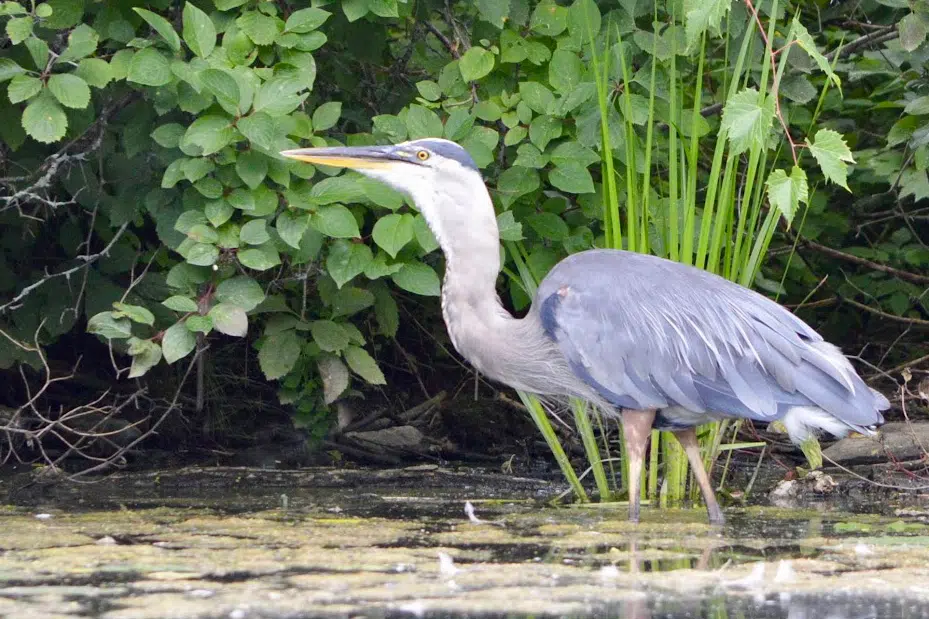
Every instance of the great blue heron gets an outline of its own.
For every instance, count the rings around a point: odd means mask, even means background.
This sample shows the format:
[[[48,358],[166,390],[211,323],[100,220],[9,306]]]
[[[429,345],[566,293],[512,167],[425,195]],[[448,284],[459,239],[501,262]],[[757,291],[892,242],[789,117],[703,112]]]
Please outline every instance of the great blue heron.
[[[283,156],[311,163],[352,169],[384,182],[410,197],[423,215],[447,257],[442,296],[442,312],[453,345],[480,373],[515,388],[543,396],[580,397],[609,413],[620,410],[628,454],[630,521],[639,520],[639,481],[651,428],[672,431],[680,441],[694,470],[712,523],[721,523],[724,519],[701,459],[694,427],[705,422],[731,417],[764,421],[782,420],[795,444],[822,429],[840,437],[853,430],[869,435],[884,420],[880,412],[890,407],[887,399],[864,383],[845,357],[804,322],[770,299],[708,272],[657,257],[618,250],[594,249],[573,254],[556,265],[539,285],[531,310],[522,318],[514,318],[503,306],[495,290],[500,267],[499,231],[491,199],[472,157],[456,143],[440,139],[422,139],[391,146],[313,148],[283,151]]]

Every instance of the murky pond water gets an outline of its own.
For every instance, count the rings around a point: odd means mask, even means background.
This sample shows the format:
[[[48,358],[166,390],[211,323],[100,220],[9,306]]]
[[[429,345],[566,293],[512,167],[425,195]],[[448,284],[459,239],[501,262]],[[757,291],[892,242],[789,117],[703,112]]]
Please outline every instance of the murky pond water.
[[[894,512],[893,504],[882,505],[882,515],[847,514],[822,506],[810,510],[728,509],[729,523],[721,529],[708,527],[703,511],[647,511],[638,527],[625,523],[623,506],[548,507],[543,500],[554,493],[551,483],[464,470],[418,467],[396,471],[256,471],[221,469],[117,476],[98,484],[5,489],[14,504],[0,510],[0,615],[7,617],[197,618],[410,617],[673,617],[906,618],[929,617],[929,511],[917,508]]]

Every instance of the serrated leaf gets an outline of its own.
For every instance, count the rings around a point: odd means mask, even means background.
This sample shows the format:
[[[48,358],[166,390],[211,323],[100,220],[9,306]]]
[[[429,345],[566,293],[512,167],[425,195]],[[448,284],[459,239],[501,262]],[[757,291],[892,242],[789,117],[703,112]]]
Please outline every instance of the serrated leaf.
[[[185,313],[198,311],[198,304],[191,298],[179,295],[173,295],[161,303],[166,307],[172,310]]]
[[[131,328],[131,322],[128,318],[117,316],[115,312],[100,312],[88,319],[87,332],[109,339],[123,339],[128,338],[132,335]]]
[[[120,302],[114,302],[113,306],[115,310],[114,316],[118,318],[123,317],[127,317],[133,322],[153,326],[155,318],[151,311],[144,307]]]
[[[323,131],[329,129],[335,125],[341,115],[342,102],[328,102],[317,107],[312,116],[312,123],[314,131]]]
[[[789,225],[795,215],[800,203],[808,203],[808,190],[806,174],[801,168],[794,166],[789,177],[784,170],[779,169],[772,172],[766,181],[769,201],[782,215]]]
[[[812,37],[804,26],[794,17],[792,27],[797,44],[812,58],[817,65],[837,87],[841,90],[841,79],[835,74],[829,61],[824,55],[820,53]]]
[[[349,345],[349,338],[348,334],[338,323],[328,320],[318,320],[310,323],[310,331],[316,344],[323,350],[329,352],[337,352],[342,350]]]
[[[697,45],[705,32],[709,29],[718,32],[722,20],[730,10],[732,0],[685,0],[684,4],[685,20],[685,31],[688,51],[694,49]]]
[[[64,137],[67,129],[67,118],[64,111],[51,95],[46,91],[33,99],[24,110],[21,120],[22,125],[28,135],[37,141],[43,143],[51,143],[59,140]]]
[[[149,24],[167,43],[174,52],[180,51],[181,47],[180,38],[170,23],[161,16],[146,9],[134,7],[133,10]]]
[[[192,352],[196,345],[196,336],[182,323],[178,323],[168,328],[164,333],[161,344],[164,357],[168,364],[172,364],[176,361],[183,358]]]
[[[369,384],[386,384],[386,380],[382,372],[375,361],[365,349],[355,346],[350,346],[343,351],[343,355],[351,370],[366,380]]]
[[[18,45],[32,35],[34,19],[30,16],[25,17],[16,17],[9,20],[6,24],[5,31],[12,45]]]
[[[441,287],[439,277],[430,266],[419,262],[405,264],[401,270],[391,276],[393,282],[401,288],[415,294],[426,296],[439,296],[441,293]]]
[[[244,309],[231,303],[219,303],[210,309],[208,315],[212,320],[214,328],[218,331],[227,335],[238,337],[243,337],[247,334],[248,326],[248,319]]]
[[[203,58],[209,57],[216,45],[216,32],[215,27],[207,14],[189,2],[187,2],[183,10],[182,19],[183,24],[182,33],[184,41],[196,56]]]
[[[76,75],[64,73],[50,76],[47,85],[49,90],[60,103],[66,107],[77,109],[83,109],[87,107],[90,102],[90,89],[87,83],[81,78]]]
[[[771,127],[773,116],[773,98],[767,97],[762,105],[760,95],[756,89],[744,89],[733,96],[724,106],[721,127],[727,131],[731,143],[731,147],[735,154],[739,154],[748,150],[753,146],[762,147]]]
[[[497,223],[501,240],[506,241],[519,241],[523,239],[522,225],[520,222],[516,222],[512,211],[505,211],[497,216]]]
[[[847,163],[854,163],[854,159],[850,150],[840,133],[830,129],[821,129],[815,134],[813,143],[806,141],[808,148],[817,161],[826,178],[850,191],[847,184]]]
[[[265,294],[260,284],[252,278],[244,275],[234,277],[223,281],[217,286],[215,297],[217,301],[237,306],[247,312],[252,310],[265,300]]]
[[[341,240],[335,242],[330,248],[327,258],[326,267],[329,274],[339,288],[356,276],[362,273],[373,258],[371,250],[367,245]]]
[[[11,79],[17,75],[24,73],[27,71],[13,60],[8,58],[0,58],[0,83]]]
[[[113,73],[110,64],[104,60],[96,58],[84,58],[80,62],[74,74],[85,80],[91,86],[98,88],[105,88],[113,78]]]
[[[13,77],[8,86],[8,97],[10,102],[15,104],[30,99],[42,90],[42,81],[38,78],[28,75],[19,74]]]
[[[278,379],[288,374],[293,368],[299,359],[301,351],[301,341],[293,331],[286,331],[271,335],[264,339],[258,355],[259,364],[266,378],[270,380]]]
[[[414,238],[414,222],[412,214],[392,214],[382,217],[376,222],[372,231],[372,237],[376,244],[382,248],[394,258],[401,249]]]
[[[556,166],[549,174],[549,181],[557,188],[563,191],[576,194],[591,193],[595,192],[592,176],[586,167],[578,163],[564,163]]]
[[[171,81],[172,75],[169,62],[165,56],[154,48],[145,48],[135,53],[130,61],[127,76],[127,81],[155,87],[166,85]]]
[[[184,323],[188,330],[194,333],[202,333],[205,335],[211,333],[214,326],[212,317],[195,314],[187,317]]]
[[[468,49],[460,59],[458,66],[463,79],[467,82],[479,80],[487,75],[493,70],[495,62],[493,53],[483,48],[475,46]]]
[[[86,24],[81,24],[74,28],[68,36],[68,45],[58,58],[58,62],[66,62],[75,61],[90,55],[96,50],[100,38],[98,33],[92,28]]]
[[[350,380],[350,375],[348,369],[342,361],[334,355],[325,354],[320,356],[317,361],[318,370],[323,383],[323,388],[324,400],[326,404],[330,404],[336,400],[348,388]]]

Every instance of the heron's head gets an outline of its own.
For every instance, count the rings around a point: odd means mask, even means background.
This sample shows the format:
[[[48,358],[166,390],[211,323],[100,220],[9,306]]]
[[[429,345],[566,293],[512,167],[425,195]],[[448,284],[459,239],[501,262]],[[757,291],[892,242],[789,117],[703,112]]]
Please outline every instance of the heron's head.
[[[348,168],[384,182],[399,191],[411,197],[421,208],[449,190],[454,191],[461,187],[483,185],[477,166],[464,148],[451,141],[435,138],[428,138],[386,146],[334,147],[287,150],[280,153],[286,157],[314,164]]]

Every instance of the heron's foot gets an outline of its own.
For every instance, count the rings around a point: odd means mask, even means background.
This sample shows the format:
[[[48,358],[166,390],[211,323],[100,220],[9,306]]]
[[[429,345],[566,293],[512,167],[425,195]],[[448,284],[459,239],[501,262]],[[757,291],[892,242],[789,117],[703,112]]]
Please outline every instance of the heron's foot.
[[[719,526],[724,525],[726,520],[723,512],[717,504],[709,506],[707,510],[708,514],[708,519],[710,524],[715,526]]]

